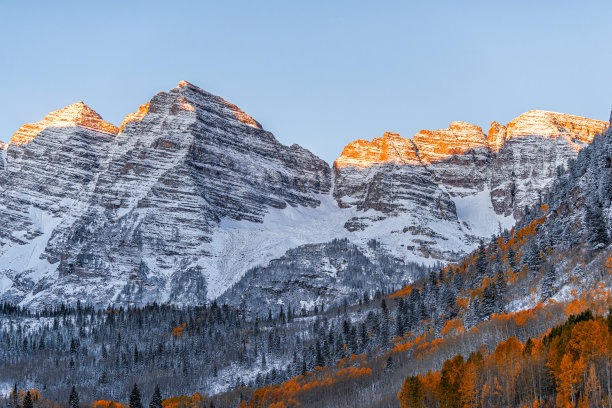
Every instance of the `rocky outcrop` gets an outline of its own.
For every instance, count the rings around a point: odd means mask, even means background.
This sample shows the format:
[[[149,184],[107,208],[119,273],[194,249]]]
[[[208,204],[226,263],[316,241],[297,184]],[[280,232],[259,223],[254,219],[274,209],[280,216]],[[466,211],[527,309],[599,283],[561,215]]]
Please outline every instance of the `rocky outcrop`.
[[[431,131],[421,130],[410,140],[389,132],[371,142],[360,140],[348,145],[334,164],[335,181],[334,196],[341,206],[358,211],[344,226],[349,232],[358,229],[365,235],[395,237],[387,244],[395,247],[395,254],[404,254],[406,260],[413,258],[448,260],[455,254],[448,250],[449,242],[455,242],[457,251],[461,252],[479,239],[497,232],[500,227],[508,227],[518,218],[526,206],[535,204],[541,194],[552,186],[558,166],[564,166],[586,144],[607,127],[607,122],[542,111],[530,111],[520,116],[505,126],[493,121],[488,136],[477,126],[462,122],[452,122],[447,129]],[[381,228],[386,222],[411,235],[397,233],[397,229]]]
[[[447,129],[441,129],[432,131],[426,130],[422,130],[413,136],[413,140],[418,149],[421,161],[425,164],[430,164],[436,162],[444,161],[455,155],[462,155],[474,149],[483,148],[488,148],[488,142],[487,137],[482,131],[480,127],[464,122],[452,122]]]
[[[418,149],[419,155],[423,163],[431,173],[435,182],[440,185],[453,196],[458,195],[463,195],[465,191],[482,190],[486,184],[488,172],[486,170],[489,158],[488,140],[480,127],[463,122],[452,122],[447,129],[431,131],[423,130],[413,136],[413,140]]]
[[[506,135],[503,147],[499,149],[492,162],[490,187],[492,204],[497,214],[512,215],[518,219],[525,207],[537,203],[542,193],[551,187],[557,173],[557,168],[566,166],[570,158],[575,158],[579,150],[592,141],[595,134],[603,132],[608,126],[607,122],[558,113],[542,111],[529,111],[508,123],[505,131]]]
[[[146,103],[142,105],[140,105],[138,110],[127,115],[122,122],[118,132],[122,132],[125,126],[129,123],[139,121],[148,113],[149,109],[149,102]]]
[[[503,146],[505,142],[507,134],[507,130],[505,126],[502,125],[495,121],[493,121],[490,126],[488,137],[488,144],[489,148],[492,152],[497,153]]]

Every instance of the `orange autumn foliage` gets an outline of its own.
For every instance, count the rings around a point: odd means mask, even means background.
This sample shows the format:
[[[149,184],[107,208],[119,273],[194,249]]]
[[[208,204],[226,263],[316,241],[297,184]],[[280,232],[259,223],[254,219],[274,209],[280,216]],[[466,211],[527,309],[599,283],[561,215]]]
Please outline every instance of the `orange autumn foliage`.
[[[93,403],[93,407],[96,408],[124,408],[124,405],[120,403],[111,400],[111,401],[102,400],[98,400]]]
[[[530,339],[524,344],[512,336],[499,343],[490,355],[486,350],[472,354],[467,361],[460,354],[444,362],[441,372],[428,372],[426,376],[407,377],[398,396],[401,406],[406,408],[435,406],[442,407],[535,407],[586,408],[610,406],[609,386],[612,373],[612,313],[608,318],[596,317],[588,310],[578,315],[573,315],[564,323],[553,328],[539,339]],[[425,395],[425,378],[433,379],[428,388],[435,390],[428,401]],[[547,375],[551,378],[550,383],[541,382]]]
[[[279,385],[270,385],[256,389],[253,393],[248,405],[241,403],[243,407],[257,408],[284,407],[294,407],[299,405],[299,396],[304,393],[312,392],[319,389],[327,387],[331,387],[341,382],[361,377],[372,375],[372,369],[365,366],[345,366],[336,370],[325,367],[320,367],[313,372],[309,372],[304,375],[299,375]],[[359,356],[353,356],[352,360],[363,359]]]
[[[405,298],[409,296],[412,291],[412,285],[408,285],[406,286],[400,290],[389,295],[389,298]]]
[[[186,327],[186,323],[184,323],[180,326],[174,327],[171,333],[172,335],[178,338],[180,338],[183,333],[183,332]]]
[[[205,397],[197,392],[191,396],[179,396],[166,399],[162,400],[162,408],[200,408],[204,406],[205,401]]]
[[[460,319],[453,319],[455,320],[450,320],[446,322],[441,332],[442,336],[456,335],[463,334],[461,333],[465,332],[465,328],[462,323]]]

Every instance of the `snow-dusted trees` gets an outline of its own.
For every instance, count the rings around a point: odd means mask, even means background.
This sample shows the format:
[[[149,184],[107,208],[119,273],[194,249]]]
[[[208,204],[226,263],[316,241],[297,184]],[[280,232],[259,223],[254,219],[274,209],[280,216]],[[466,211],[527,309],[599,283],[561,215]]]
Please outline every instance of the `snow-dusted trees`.
[[[587,236],[587,241],[591,246],[593,248],[601,248],[607,245],[609,241],[609,238],[605,221],[603,215],[602,207],[597,194],[591,194],[587,203],[585,214],[585,220]]]
[[[555,286],[557,278],[556,268],[553,263],[549,263],[546,267],[543,275],[541,287],[541,300],[543,301],[551,297],[554,293]]]

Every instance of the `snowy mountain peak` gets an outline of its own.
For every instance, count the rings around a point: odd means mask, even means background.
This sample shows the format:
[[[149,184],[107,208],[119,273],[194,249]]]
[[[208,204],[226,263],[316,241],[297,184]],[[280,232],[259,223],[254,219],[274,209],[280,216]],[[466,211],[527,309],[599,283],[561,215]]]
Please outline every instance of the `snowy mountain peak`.
[[[9,145],[20,145],[29,143],[43,130],[50,127],[58,128],[74,126],[79,126],[91,129],[97,131],[110,134],[117,134],[119,130],[116,126],[103,120],[101,116],[83,102],[79,101],[62,109],[49,113],[42,121],[23,125],[14,134],[9,142]]]
[[[170,90],[169,94],[179,94],[182,98],[179,103],[180,110],[202,110],[208,112],[213,112],[218,115],[238,121],[248,126],[258,129],[263,130],[262,126],[254,119],[249,115],[244,112],[236,105],[227,101],[221,97],[212,94],[197,86],[186,81],[182,80],[177,87]]]

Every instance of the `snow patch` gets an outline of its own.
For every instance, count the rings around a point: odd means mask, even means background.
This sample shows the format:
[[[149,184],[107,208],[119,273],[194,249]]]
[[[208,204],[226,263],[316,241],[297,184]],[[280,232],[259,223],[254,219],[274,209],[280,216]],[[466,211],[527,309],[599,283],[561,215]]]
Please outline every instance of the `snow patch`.
[[[460,196],[450,196],[455,204],[458,218],[460,222],[465,222],[473,233],[481,237],[488,237],[498,234],[500,227],[502,230],[511,228],[514,224],[515,220],[513,216],[502,216],[495,213],[491,202],[490,189],[487,188],[475,194]]]
[[[20,231],[21,235],[26,235],[34,233],[40,234],[22,245],[14,243],[0,257],[0,270],[21,274],[29,279],[34,282],[39,281],[42,277],[53,273],[57,267],[52,265],[45,259],[40,258],[45,249],[53,231],[61,221],[61,218],[54,218],[49,214],[35,207],[30,207],[29,214],[34,231]],[[7,276],[0,277],[0,293],[8,290],[12,285],[12,280]],[[26,272],[25,275],[21,273]]]

